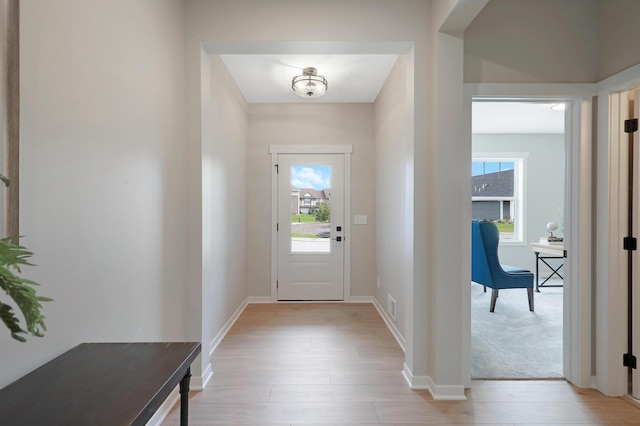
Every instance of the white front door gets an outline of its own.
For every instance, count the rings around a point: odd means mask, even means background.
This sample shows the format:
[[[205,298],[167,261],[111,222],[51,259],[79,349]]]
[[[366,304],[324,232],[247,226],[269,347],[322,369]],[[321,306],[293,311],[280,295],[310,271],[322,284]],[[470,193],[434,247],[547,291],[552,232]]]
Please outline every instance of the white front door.
[[[341,154],[278,154],[277,197],[277,300],[283,301],[304,300],[344,300],[344,241],[345,237],[344,214],[345,197],[344,184],[345,175],[344,170],[345,156]]]

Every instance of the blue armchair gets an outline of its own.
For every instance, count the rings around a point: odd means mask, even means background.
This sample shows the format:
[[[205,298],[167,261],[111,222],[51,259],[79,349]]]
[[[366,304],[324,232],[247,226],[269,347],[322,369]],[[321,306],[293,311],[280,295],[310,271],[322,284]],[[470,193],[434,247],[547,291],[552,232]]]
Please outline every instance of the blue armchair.
[[[490,312],[494,312],[499,290],[503,289],[526,288],[528,296],[529,310],[534,312],[533,285],[533,273],[525,269],[506,265],[500,265],[498,256],[499,230],[493,222],[472,220],[472,281],[483,285],[492,289]]]

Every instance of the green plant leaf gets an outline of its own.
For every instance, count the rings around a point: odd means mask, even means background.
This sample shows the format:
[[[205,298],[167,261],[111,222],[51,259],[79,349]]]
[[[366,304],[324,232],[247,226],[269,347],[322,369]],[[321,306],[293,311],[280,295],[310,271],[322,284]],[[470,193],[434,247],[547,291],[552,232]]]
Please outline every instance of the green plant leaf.
[[[2,181],[4,183],[5,187],[9,187],[10,182],[8,178],[2,174],[0,174],[0,181]]]
[[[34,254],[21,245],[13,243],[14,238],[2,238],[0,242],[0,287],[15,303],[23,315],[26,325],[26,331],[21,327],[20,322],[9,305],[0,304],[0,317],[11,333],[12,338],[21,341],[27,341],[21,334],[30,334],[41,338],[45,330],[44,317],[41,312],[42,308],[41,302],[47,302],[53,299],[36,295],[35,287],[40,285],[32,280],[23,278],[16,274],[21,272],[20,266],[31,265],[29,258]]]
[[[0,318],[7,327],[11,333],[11,336],[15,339],[24,342],[27,340],[22,336],[19,333],[25,334],[27,332],[21,328],[20,324],[18,319],[13,312],[12,308],[8,305],[0,302]]]

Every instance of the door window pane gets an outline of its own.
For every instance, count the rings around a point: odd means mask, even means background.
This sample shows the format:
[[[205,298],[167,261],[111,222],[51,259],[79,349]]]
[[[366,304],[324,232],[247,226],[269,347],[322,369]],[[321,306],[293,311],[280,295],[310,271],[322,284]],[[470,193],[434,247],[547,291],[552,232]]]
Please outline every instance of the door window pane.
[[[330,253],[331,249],[330,239],[331,215],[331,166],[325,165],[293,165],[291,169],[291,253]]]

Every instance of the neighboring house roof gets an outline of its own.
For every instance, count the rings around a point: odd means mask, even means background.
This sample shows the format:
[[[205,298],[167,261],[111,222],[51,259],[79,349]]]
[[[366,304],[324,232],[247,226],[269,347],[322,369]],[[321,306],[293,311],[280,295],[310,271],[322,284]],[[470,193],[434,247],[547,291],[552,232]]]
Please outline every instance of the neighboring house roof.
[[[482,175],[472,176],[471,191],[473,197],[514,197],[514,169],[499,172],[489,173]]]
[[[326,189],[322,190],[318,190],[311,188],[301,188],[299,189],[300,193],[300,198],[326,199],[330,198],[329,196],[330,194],[330,190]],[[329,191],[328,193],[329,195],[327,195],[327,191]]]

